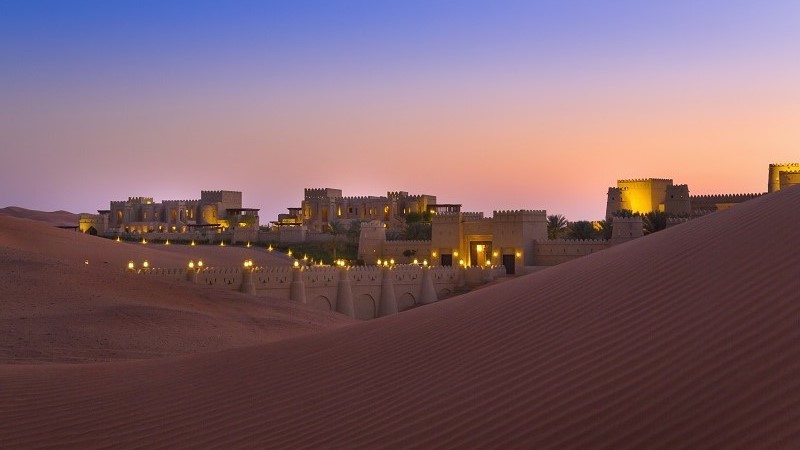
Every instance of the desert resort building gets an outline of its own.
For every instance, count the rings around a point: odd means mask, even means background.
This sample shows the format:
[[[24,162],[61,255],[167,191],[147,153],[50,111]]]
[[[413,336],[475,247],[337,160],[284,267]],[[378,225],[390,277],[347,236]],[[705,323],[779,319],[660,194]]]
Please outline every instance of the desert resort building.
[[[616,186],[609,188],[606,203],[606,217],[613,222],[612,239],[548,239],[546,210],[497,210],[488,218],[483,213],[463,211],[460,204],[437,204],[437,196],[425,194],[412,195],[404,191],[387,192],[385,196],[343,196],[340,189],[323,188],[305,189],[300,206],[290,208],[267,226],[260,226],[258,209],[242,207],[242,193],[235,191],[202,191],[198,200],[167,200],[157,203],[150,197],[131,197],[126,201],[111,201],[109,210],[99,210],[97,214],[81,214],[79,230],[101,236],[169,240],[204,240],[211,243],[221,242],[286,243],[320,242],[331,239],[329,231],[335,226],[346,229],[356,222],[360,225],[358,256],[363,263],[369,265],[388,259],[403,263],[427,261],[430,265],[505,267],[507,274],[522,274],[596,252],[616,244],[644,236],[641,216],[615,214],[624,210],[636,213],[662,212],[670,217],[670,226],[761,196],[766,193],[691,195],[687,184],[674,184],[671,178],[618,179]],[[800,183],[800,163],[769,165],[767,193]],[[392,240],[392,232],[404,228],[407,215],[414,213],[430,219],[432,237],[428,240]]]

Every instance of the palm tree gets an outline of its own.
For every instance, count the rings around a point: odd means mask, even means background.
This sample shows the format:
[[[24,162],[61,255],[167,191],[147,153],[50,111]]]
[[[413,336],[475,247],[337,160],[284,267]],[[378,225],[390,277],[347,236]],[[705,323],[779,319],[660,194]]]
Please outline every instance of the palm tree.
[[[598,232],[601,237],[606,240],[610,240],[613,235],[613,219],[605,219],[598,222]]]
[[[547,223],[548,239],[558,239],[561,233],[567,226],[567,219],[562,215],[558,214],[556,215],[551,215],[547,217]]]
[[[346,232],[346,236],[352,245],[357,245],[359,241],[361,229],[362,222],[357,220],[352,222],[351,222],[349,227]]]
[[[579,239],[583,240],[587,239],[591,239],[595,236],[595,231],[593,226],[591,222],[587,221],[577,221],[570,224],[569,228],[568,233],[569,238],[574,239]]]
[[[644,230],[645,234],[650,234],[662,230],[666,228],[667,221],[667,217],[666,213],[659,211],[652,211],[642,215]]]
[[[346,232],[346,230],[343,223],[338,221],[333,221],[328,224],[328,231],[332,236],[333,257],[334,261],[337,259],[336,253],[338,245],[338,237]]]

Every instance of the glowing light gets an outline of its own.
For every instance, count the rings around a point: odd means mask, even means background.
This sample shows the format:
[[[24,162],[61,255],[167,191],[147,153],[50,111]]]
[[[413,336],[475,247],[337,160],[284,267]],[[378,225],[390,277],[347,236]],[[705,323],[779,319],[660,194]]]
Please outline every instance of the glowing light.
[[[224,245],[224,241],[221,241],[220,244],[221,248],[222,247],[226,246]]]
[[[149,262],[146,260],[144,260],[142,265],[144,269],[149,267]]]
[[[85,259],[84,262],[85,265],[88,265],[89,264],[89,260],[87,259]]]
[[[303,259],[304,261],[308,261],[308,256],[305,254],[304,253]]]
[[[197,264],[198,268],[202,267],[204,263],[203,262],[202,260],[198,260]]]
[[[250,242],[247,242],[246,247],[248,248],[252,247],[251,246]]]
[[[130,271],[131,270],[135,269],[135,264],[132,260],[128,262],[127,267]]]
[[[431,255],[431,256],[435,258],[437,256],[437,252],[435,251],[433,251]]]
[[[459,252],[455,250],[453,252],[453,256],[456,257],[460,256],[459,255]]]
[[[141,242],[142,244],[146,244],[147,242],[145,238],[143,238]]]
[[[516,252],[516,257],[519,258],[522,256],[521,252]]]
[[[413,264],[417,265],[419,264],[418,259],[415,258],[413,261]]]
[[[192,240],[190,245],[193,246],[195,246],[196,245],[194,240]]]
[[[249,259],[247,260],[245,260],[243,264],[245,268],[249,268],[253,266],[253,261]]]
[[[384,260],[383,264],[384,266],[388,266],[388,261]]]
[[[394,258],[390,259],[390,264],[393,265],[395,264],[395,260],[393,259]]]
[[[465,266],[465,263],[463,259],[461,259],[460,258],[459,263],[461,266]]]
[[[290,248],[287,252],[288,257],[289,256],[292,256],[292,252]]]
[[[380,265],[382,264],[382,260],[380,259],[377,260],[377,265],[381,266]]]
[[[166,240],[165,243],[165,245],[170,245],[170,244],[169,240]]]
[[[116,242],[121,242],[121,240],[119,236],[118,237],[117,235]]]
[[[270,244],[267,249],[268,251],[272,252],[273,250],[273,248],[271,244]]]
[[[427,267],[428,266],[428,262],[426,258],[424,261],[423,259],[423,266]]]
[[[496,258],[497,256],[498,258],[498,253],[499,252],[495,251],[492,254],[492,256]]]
[[[484,245],[482,244],[477,244],[476,247],[476,251],[479,252],[483,252],[484,250]]]
[[[194,269],[195,265],[194,261],[190,261],[188,264],[189,269]]]
[[[492,263],[488,260],[487,261],[486,259],[485,264],[488,268],[491,264]]]
[[[298,268],[299,266],[299,261],[295,260],[293,264],[293,267]]]

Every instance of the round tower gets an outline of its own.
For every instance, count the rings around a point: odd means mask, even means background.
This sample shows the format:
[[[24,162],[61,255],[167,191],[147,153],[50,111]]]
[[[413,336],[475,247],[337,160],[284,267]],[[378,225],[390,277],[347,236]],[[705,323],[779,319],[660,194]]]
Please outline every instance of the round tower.
[[[781,172],[795,172],[800,171],[800,164],[796,163],[790,163],[786,164],[769,164],[769,172],[768,193],[775,192],[781,189]]]

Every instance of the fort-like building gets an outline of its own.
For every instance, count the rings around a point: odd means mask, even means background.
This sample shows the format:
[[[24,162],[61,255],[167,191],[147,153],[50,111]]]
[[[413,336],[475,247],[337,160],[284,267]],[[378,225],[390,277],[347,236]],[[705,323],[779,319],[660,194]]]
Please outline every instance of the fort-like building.
[[[646,213],[654,211],[660,211],[672,216],[683,217],[694,217],[706,214],[714,211],[726,209],[733,205],[764,195],[764,193],[730,194],[691,195],[687,184],[673,184],[673,179],[645,178],[643,179],[627,179],[617,180],[617,187],[608,187],[606,217],[610,217],[620,210],[627,210],[637,213]],[[800,164],[796,163],[787,164],[769,164],[769,178],[766,193],[774,192],[792,185],[800,184]]]
[[[99,210],[97,214],[81,214],[79,227],[81,231],[106,236],[125,236],[138,235],[146,237],[160,237],[164,239],[183,239],[206,238],[212,240],[256,240],[259,226],[258,209],[242,207],[242,192],[220,190],[218,191],[201,191],[200,199],[188,200],[164,200],[156,203],[152,197],[130,197],[124,201],[111,201],[109,210]]]
[[[431,195],[410,195],[404,191],[388,192],[386,196],[366,196],[346,197],[342,195],[342,190],[329,188],[306,188],[300,208],[288,208],[289,214],[281,214],[273,224],[277,226],[304,226],[309,232],[321,232],[327,230],[332,222],[341,222],[347,225],[354,221],[378,221],[390,229],[402,228],[405,223],[404,215],[410,213],[423,213],[428,210],[429,206],[436,203],[436,197]]]
[[[96,215],[81,215],[80,230],[105,236],[131,236],[149,239],[205,239],[212,242],[226,241],[263,243],[330,242],[332,225],[338,221],[347,230],[354,221],[360,224],[358,256],[367,265],[390,259],[398,263],[425,262],[433,266],[503,267],[508,274],[529,273],[537,268],[559,264],[643,235],[642,217],[620,217],[614,214],[621,209],[641,213],[661,211],[675,217],[672,225],[758,197],[764,193],[747,194],[691,195],[686,184],[674,184],[672,179],[644,178],[620,180],[608,190],[606,213],[613,221],[612,238],[582,240],[548,239],[546,211],[539,210],[494,211],[491,217],[484,217],[483,212],[462,212],[460,204],[437,204],[434,195],[411,195],[404,191],[388,192],[386,196],[344,197],[340,189],[322,188],[306,189],[300,208],[289,208],[289,214],[281,214],[268,230],[259,230],[258,208],[242,208],[242,193],[234,191],[202,191],[198,200],[167,200],[157,203],[150,197],[132,197],[125,201],[112,201],[108,210],[102,210]],[[389,240],[386,233],[404,228],[407,215],[412,213],[431,218],[431,240]],[[800,183],[800,164],[770,164],[767,192],[773,192]]]

